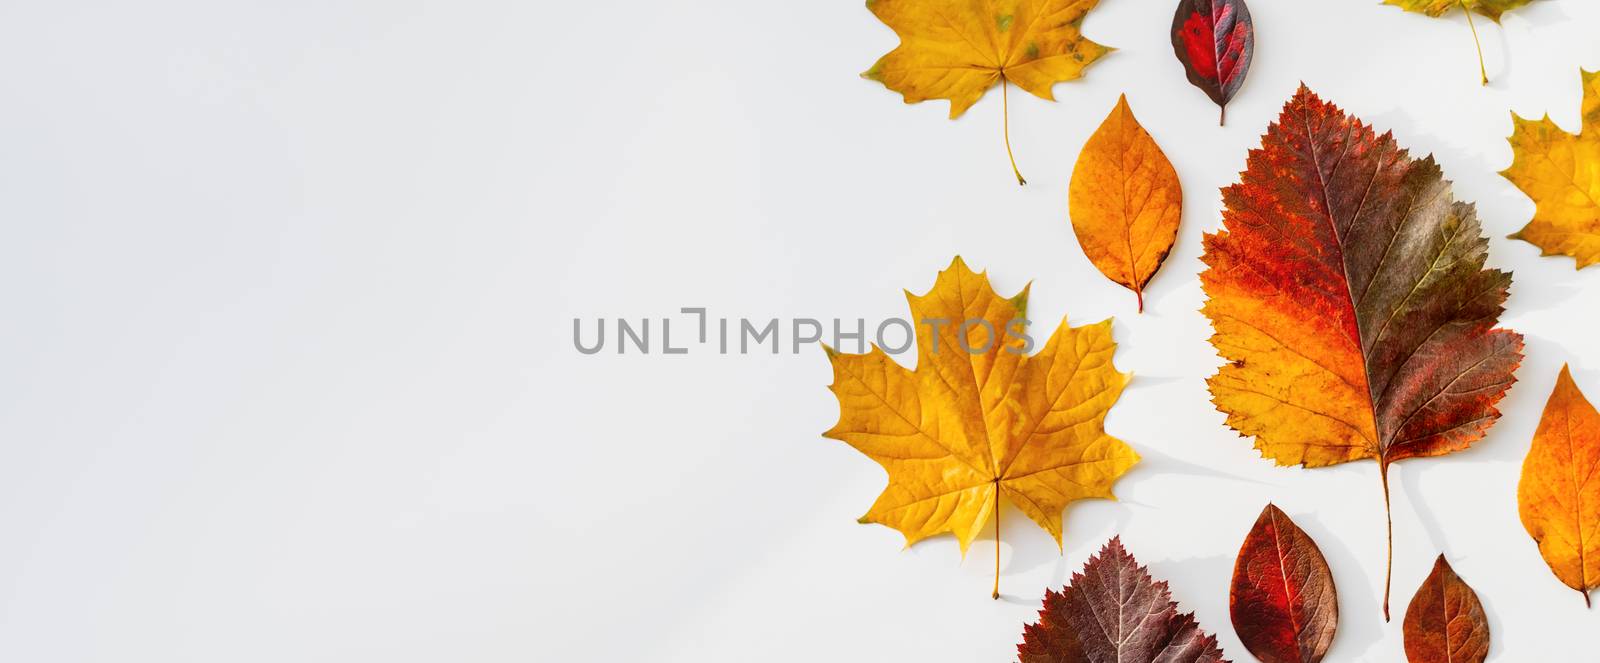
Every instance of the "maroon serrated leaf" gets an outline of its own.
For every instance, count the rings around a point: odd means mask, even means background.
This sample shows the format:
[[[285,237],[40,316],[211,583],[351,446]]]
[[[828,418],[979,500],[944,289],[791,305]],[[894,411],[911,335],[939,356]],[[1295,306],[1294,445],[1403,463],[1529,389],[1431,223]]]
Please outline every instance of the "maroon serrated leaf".
[[[1220,125],[1225,119],[1226,106],[1241,86],[1253,58],[1253,24],[1244,0],[1180,0],[1171,26],[1171,40],[1177,57],[1185,68],[1188,80],[1203,91],[1221,108]]]
[[[1017,646],[1021,663],[1226,663],[1214,637],[1202,631],[1191,613],[1179,614],[1165,581],[1157,581],[1124,549],[1118,537],[1113,537],[1059,593],[1047,589],[1038,623],[1025,626],[1023,642]]]

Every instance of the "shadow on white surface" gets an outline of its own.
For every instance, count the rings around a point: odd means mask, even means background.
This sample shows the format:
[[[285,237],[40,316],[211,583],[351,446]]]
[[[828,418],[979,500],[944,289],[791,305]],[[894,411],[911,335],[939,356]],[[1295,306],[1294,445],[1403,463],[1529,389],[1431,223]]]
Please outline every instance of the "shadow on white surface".
[[[1385,628],[1381,611],[1381,601],[1376,588],[1381,586],[1382,579],[1373,577],[1364,572],[1363,562],[1334,531],[1327,527],[1316,513],[1297,512],[1288,514],[1318,545],[1333,572],[1338,595],[1339,621],[1334,641],[1329,650],[1329,660],[1364,660],[1375,646],[1382,644]],[[1396,615],[1403,613],[1403,600],[1398,610],[1391,604],[1391,611]],[[1399,627],[1396,621],[1391,627]]]

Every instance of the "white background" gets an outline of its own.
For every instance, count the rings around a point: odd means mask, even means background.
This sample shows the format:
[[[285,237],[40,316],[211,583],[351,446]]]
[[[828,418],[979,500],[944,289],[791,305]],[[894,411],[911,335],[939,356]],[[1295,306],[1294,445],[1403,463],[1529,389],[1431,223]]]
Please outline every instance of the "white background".
[[[1029,187],[1013,183],[1000,140],[1000,98],[993,92],[955,123],[941,101],[912,106],[859,74],[897,41],[859,2],[198,2],[6,3],[0,7],[0,452],[0,659],[22,661],[1008,661],[1045,588],[1055,587],[1116,533],[1239,662],[1250,660],[1228,624],[1226,590],[1236,547],[1264,504],[1274,500],[1322,545],[1337,579],[1343,615],[1329,661],[1401,661],[1401,626],[1380,620],[1383,514],[1374,463],[1315,470],[1274,468],[1221,423],[1202,382],[1218,365],[1199,306],[1200,235],[1219,226],[1219,194],[1300,80],[1420,154],[1433,153],[1492,236],[1490,263],[1516,272],[1505,325],[1525,333],[1529,355],[1490,435],[1469,452],[1396,466],[1395,615],[1442,550],[1486,601],[1496,661],[1587,661],[1600,617],[1551,575],[1517,520],[1514,484],[1556,370],[1571,360],[1581,386],[1600,397],[1600,274],[1502,238],[1529,219],[1534,205],[1495,172],[1510,164],[1510,110],[1577,128],[1578,67],[1600,68],[1600,3],[1544,0],[1480,26],[1493,85],[1481,89],[1464,17],[1430,19],[1365,0],[1255,0],[1256,63],[1221,129],[1213,105],[1186,81],[1168,43],[1171,0],[1104,0],[1084,24],[1087,36],[1119,49],[1045,101],[1012,91],[1012,135]],[[1009,293],[1032,281],[1031,317],[1043,327],[1116,317],[1117,363],[1136,377],[1106,424],[1145,457],[1115,488],[1122,501],[1079,502],[1067,510],[1066,554],[1012,509],[1000,548],[1004,601],[988,599],[994,543],[980,539],[963,562],[949,536],[903,550],[898,532],[854,523],[885,483],[880,468],[842,443],[820,437],[838,413],[822,351],[727,357],[692,342],[688,356],[580,354],[572,347],[572,319],[675,317],[674,344],[693,340],[679,306],[706,306],[713,317],[879,319],[906,314],[903,288],[922,293],[956,253]],[[1078,150],[1122,92],[1177,167],[1187,196],[1177,246],[1149,290],[1146,314],[1086,262],[1065,219],[1067,181]]]

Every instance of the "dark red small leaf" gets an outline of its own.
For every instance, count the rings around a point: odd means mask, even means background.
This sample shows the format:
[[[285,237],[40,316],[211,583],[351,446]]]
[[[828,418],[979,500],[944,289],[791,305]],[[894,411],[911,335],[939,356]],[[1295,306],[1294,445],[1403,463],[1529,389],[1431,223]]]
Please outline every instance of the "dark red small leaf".
[[[1221,108],[1224,119],[1226,106],[1243,82],[1253,56],[1253,24],[1244,0],[1180,0],[1171,26],[1171,40],[1177,57],[1184,66],[1190,83],[1201,89]]]

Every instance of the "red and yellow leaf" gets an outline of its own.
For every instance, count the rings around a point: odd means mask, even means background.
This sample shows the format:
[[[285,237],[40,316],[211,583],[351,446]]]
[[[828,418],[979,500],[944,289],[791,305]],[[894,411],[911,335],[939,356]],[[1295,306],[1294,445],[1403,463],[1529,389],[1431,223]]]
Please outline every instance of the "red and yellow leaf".
[[[1523,345],[1520,334],[1495,327],[1511,280],[1509,273],[1484,267],[1488,247],[1472,205],[1455,201],[1433,158],[1413,159],[1387,134],[1382,135],[1302,87],[1250,155],[1240,182],[1224,189],[1224,230],[1206,237],[1201,280],[1208,299],[1203,309],[1216,330],[1210,341],[1227,362],[1208,382],[1213,400],[1232,428],[1254,439],[1257,450],[1282,465],[1323,466],[1369,458],[1377,461],[1386,502],[1389,465],[1402,459],[1448,454],[1476,443],[1499,416],[1496,406],[1514,380]]]
[[[1334,639],[1338,621],[1337,593],[1329,567],[1317,544],[1276,506],[1269,504],[1264,509],[1242,545],[1235,565],[1229,600],[1231,618],[1236,632],[1250,653],[1263,663],[1316,663],[1322,659]]]

